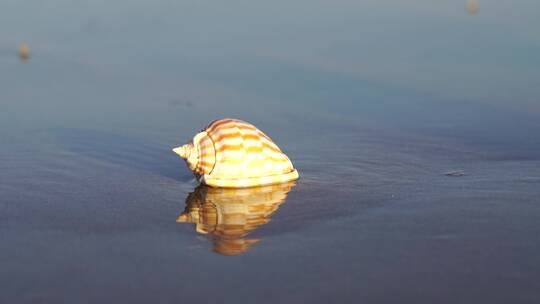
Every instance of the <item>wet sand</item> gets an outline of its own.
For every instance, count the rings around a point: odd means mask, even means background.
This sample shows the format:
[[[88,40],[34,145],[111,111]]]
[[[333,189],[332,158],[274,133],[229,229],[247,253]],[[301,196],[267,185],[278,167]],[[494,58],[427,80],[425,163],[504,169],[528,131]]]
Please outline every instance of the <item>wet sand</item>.
[[[295,22],[303,2],[293,3],[289,11],[273,16],[271,7],[232,3],[230,7],[215,7],[220,13],[187,1],[179,5],[160,0],[160,6],[132,5],[125,10],[112,6],[104,14],[100,5],[62,7],[75,18],[61,19],[32,14],[47,21],[41,30],[25,24],[20,29],[33,53],[24,64],[18,60],[15,40],[0,26],[0,50],[0,64],[0,144],[0,303],[200,302],[275,303],[537,303],[540,298],[540,204],[540,157],[538,87],[531,82],[538,73],[538,54],[531,51],[539,18],[523,13],[520,21],[495,18],[505,8],[502,0],[480,6],[475,15],[468,15],[465,3],[402,7],[397,0],[392,7],[367,2],[363,4],[339,3],[331,7],[317,2]],[[272,137],[291,159],[302,176],[295,185],[266,194],[246,193],[236,202],[229,195],[198,188],[189,169],[169,150],[189,139],[208,122],[219,117],[236,117],[252,122]],[[402,26],[404,32],[397,36],[393,25],[370,18],[366,9]],[[12,24],[14,5],[0,11],[0,25]],[[536,3],[516,7],[517,12],[534,11]],[[494,40],[500,48],[485,55]],[[182,15],[187,11],[205,21]],[[512,77],[499,73],[502,66]]]

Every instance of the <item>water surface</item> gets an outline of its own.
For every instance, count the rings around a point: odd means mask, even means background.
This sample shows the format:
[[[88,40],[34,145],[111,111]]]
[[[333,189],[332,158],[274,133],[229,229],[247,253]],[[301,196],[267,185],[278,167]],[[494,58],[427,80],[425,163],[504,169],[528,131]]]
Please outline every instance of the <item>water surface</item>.
[[[0,9],[0,303],[171,303],[175,302],[302,303],[536,303],[540,300],[540,88],[540,1],[501,1],[280,1],[261,3],[246,1],[121,1],[116,3],[56,0],[52,1],[3,1]],[[200,189],[182,161],[170,149],[188,140],[211,120],[222,117],[240,118],[261,127],[289,155],[302,178],[290,188],[236,195]],[[29,60],[20,61],[16,49],[25,41],[31,47]],[[445,175],[458,170],[465,175]]]

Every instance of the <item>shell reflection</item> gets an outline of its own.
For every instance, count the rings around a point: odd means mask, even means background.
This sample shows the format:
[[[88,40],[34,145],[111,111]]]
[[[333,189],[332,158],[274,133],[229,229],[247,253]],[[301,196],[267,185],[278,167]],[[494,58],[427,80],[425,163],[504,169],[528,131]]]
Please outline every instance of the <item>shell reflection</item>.
[[[294,182],[280,184],[261,187],[236,189],[214,188],[202,185],[196,188],[194,192],[190,193],[186,199],[186,206],[184,211],[176,220],[180,223],[195,223],[197,233],[209,235],[215,252],[226,255],[237,255],[248,251],[252,245],[258,243],[260,239],[246,239],[248,234],[260,226],[269,222],[272,215],[286,199],[288,193],[294,185]]]

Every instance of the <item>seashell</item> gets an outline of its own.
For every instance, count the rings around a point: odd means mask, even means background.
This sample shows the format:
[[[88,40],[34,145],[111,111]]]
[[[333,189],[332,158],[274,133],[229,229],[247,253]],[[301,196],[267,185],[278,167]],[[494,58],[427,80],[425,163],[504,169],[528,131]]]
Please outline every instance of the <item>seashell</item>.
[[[293,182],[257,187],[233,189],[219,188],[214,188],[203,185],[196,188],[186,199],[186,206],[184,211],[177,219],[177,223],[194,223],[198,233],[209,235],[214,251],[226,255],[237,255],[248,251],[253,244],[260,243],[259,239],[245,238],[249,233],[269,222],[270,218],[285,201],[288,193],[294,185],[294,181]]]
[[[190,170],[192,170],[200,183],[215,187],[232,188],[252,187],[286,182],[298,179],[298,172],[293,166],[290,160],[268,136],[251,124],[237,119],[220,119],[212,122],[203,130],[194,137],[192,141],[185,145],[172,150],[185,160]]]

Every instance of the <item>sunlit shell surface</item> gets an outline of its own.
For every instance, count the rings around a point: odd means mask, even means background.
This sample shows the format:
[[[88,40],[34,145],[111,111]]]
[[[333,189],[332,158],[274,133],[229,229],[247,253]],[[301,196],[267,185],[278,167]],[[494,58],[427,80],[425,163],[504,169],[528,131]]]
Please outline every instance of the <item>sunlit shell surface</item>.
[[[236,188],[249,187],[281,183],[298,179],[298,173],[294,168],[290,160],[268,136],[251,124],[237,119],[220,119],[212,122],[201,132],[194,136],[192,142],[172,150],[186,160],[188,166],[195,174],[199,182],[215,187]]]
[[[294,185],[294,182],[289,182],[267,186],[236,189],[214,188],[202,185],[196,188],[194,192],[190,193],[186,200],[186,206],[184,212],[178,217],[177,222],[182,223],[186,222],[195,224],[197,233],[210,235],[214,251],[226,255],[237,255],[247,251],[254,244],[261,240],[246,238],[247,234],[270,221],[271,216],[286,199],[288,193]]]

